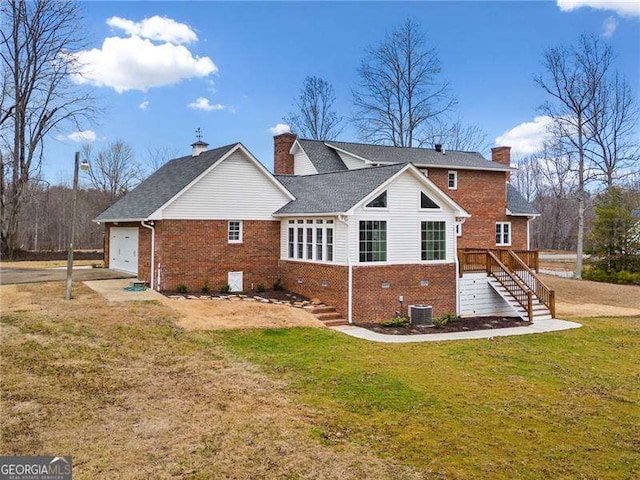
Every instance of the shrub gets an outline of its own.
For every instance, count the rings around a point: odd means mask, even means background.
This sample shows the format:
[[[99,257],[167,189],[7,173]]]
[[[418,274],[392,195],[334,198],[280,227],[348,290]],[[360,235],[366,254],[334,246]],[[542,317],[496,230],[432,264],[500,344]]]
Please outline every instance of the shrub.
[[[201,289],[200,289],[203,294],[207,294],[210,293],[211,289],[208,281],[205,281],[201,287]]]
[[[229,293],[230,291],[230,286],[227,284],[221,286],[219,291],[224,294],[225,293]]]
[[[609,283],[636,285],[640,285],[640,272],[635,272],[626,270],[616,271],[608,271],[603,268],[597,267],[589,269],[584,269],[582,273],[582,278],[586,280]]]
[[[266,288],[264,284],[258,284],[255,289],[257,293],[262,293],[266,291]]]
[[[277,291],[281,291],[284,289],[281,282],[281,277],[278,277],[276,281],[273,285],[273,290]]]
[[[449,321],[447,314],[444,315],[439,317],[437,317],[433,318],[433,324],[435,328],[440,328],[446,325]]]
[[[442,315],[442,317],[445,321],[445,325],[447,323],[454,323],[459,321],[461,319],[457,315],[448,311]]]
[[[178,286],[177,284],[176,291],[179,293],[186,293],[187,291],[188,290],[186,285],[184,284],[179,284]]]
[[[385,327],[404,327],[408,326],[409,322],[409,321],[406,317],[400,316],[395,316],[394,318],[381,322],[381,325]]]

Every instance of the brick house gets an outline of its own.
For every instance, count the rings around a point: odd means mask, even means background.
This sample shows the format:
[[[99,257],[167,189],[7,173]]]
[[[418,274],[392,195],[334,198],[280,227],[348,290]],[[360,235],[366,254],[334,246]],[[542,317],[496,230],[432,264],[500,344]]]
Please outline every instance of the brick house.
[[[332,141],[305,140],[288,133],[274,137],[274,175],[240,143],[208,150],[206,142],[194,142],[192,155],[170,161],[95,219],[105,225],[105,263],[111,268],[132,272],[156,290],[174,290],[180,283],[197,292],[205,282],[215,289],[228,283],[232,291],[250,290],[261,284],[270,287],[278,278],[285,288],[334,306],[350,322],[381,321],[412,304],[431,304],[435,316],[451,311],[463,315],[517,314],[530,319],[548,317],[553,311],[553,295],[535,276],[536,253],[529,250],[529,222],[538,215],[510,183],[510,147],[493,148],[491,162],[477,152],[445,151],[439,144],[433,149],[391,147]]]

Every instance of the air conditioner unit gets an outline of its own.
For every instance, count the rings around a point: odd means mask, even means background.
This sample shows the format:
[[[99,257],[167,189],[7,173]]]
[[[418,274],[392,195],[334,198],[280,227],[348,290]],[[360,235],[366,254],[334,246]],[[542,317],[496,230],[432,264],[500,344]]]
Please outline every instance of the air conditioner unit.
[[[414,305],[409,305],[409,317],[411,324],[421,326],[433,326],[433,315],[432,306],[423,304],[418,304]]]

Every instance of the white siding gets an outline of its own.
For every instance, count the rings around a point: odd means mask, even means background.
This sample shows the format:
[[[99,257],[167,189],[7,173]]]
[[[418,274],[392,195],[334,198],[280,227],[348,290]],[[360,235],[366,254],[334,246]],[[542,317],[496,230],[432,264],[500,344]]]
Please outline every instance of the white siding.
[[[517,315],[514,309],[502,299],[488,283],[486,274],[480,273],[475,274],[466,274],[459,279],[460,299],[460,315],[465,316],[496,316],[500,315],[511,316]]]
[[[317,170],[304,152],[300,150],[294,155],[294,175],[303,175],[318,174]]]
[[[365,168],[370,167],[370,165],[359,159],[351,155],[342,152],[336,151],[342,160],[349,170]]]
[[[273,220],[272,214],[288,202],[289,198],[272,182],[242,153],[238,151],[231,155],[164,209],[162,213],[162,219],[192,219],[205,220],[226,219],[249,220]]]
[[[391,183],[387,189],[387,208],[383,209],[359,207],[349,219],[349,247],[351,257],[354,263],[358,263],[359,257],[359,220],[387,220],[387,262],[365,262],[364,265],[374,265],[388,263],[421,263],[421,221],[446,221],[446,260],[438,262],[424,262],[429,264],[440,263],[453,263],[455,259],[455,214],[445,206],[440,210],[420,210],[420,192],[430,193],[426,186],[419,182],[408,170]],[[436,201],[435,194],[430,196]]]

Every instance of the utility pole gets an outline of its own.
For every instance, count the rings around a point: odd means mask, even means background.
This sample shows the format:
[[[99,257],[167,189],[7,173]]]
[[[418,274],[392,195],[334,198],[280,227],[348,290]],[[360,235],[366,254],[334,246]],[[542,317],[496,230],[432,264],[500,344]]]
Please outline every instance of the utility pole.
[[[79,169],[88,170],[88,164],[85,159],[81,166],[80,161],[80,152],[75,152],[74,171],[74,175],[72,195],[72,205],[70,235],[68,251],[67,268],[66,291],[66,299],[69,300],[72,298],[72,274],[73,268],[74,246],[76,221],[78,181],[79,175]]]

